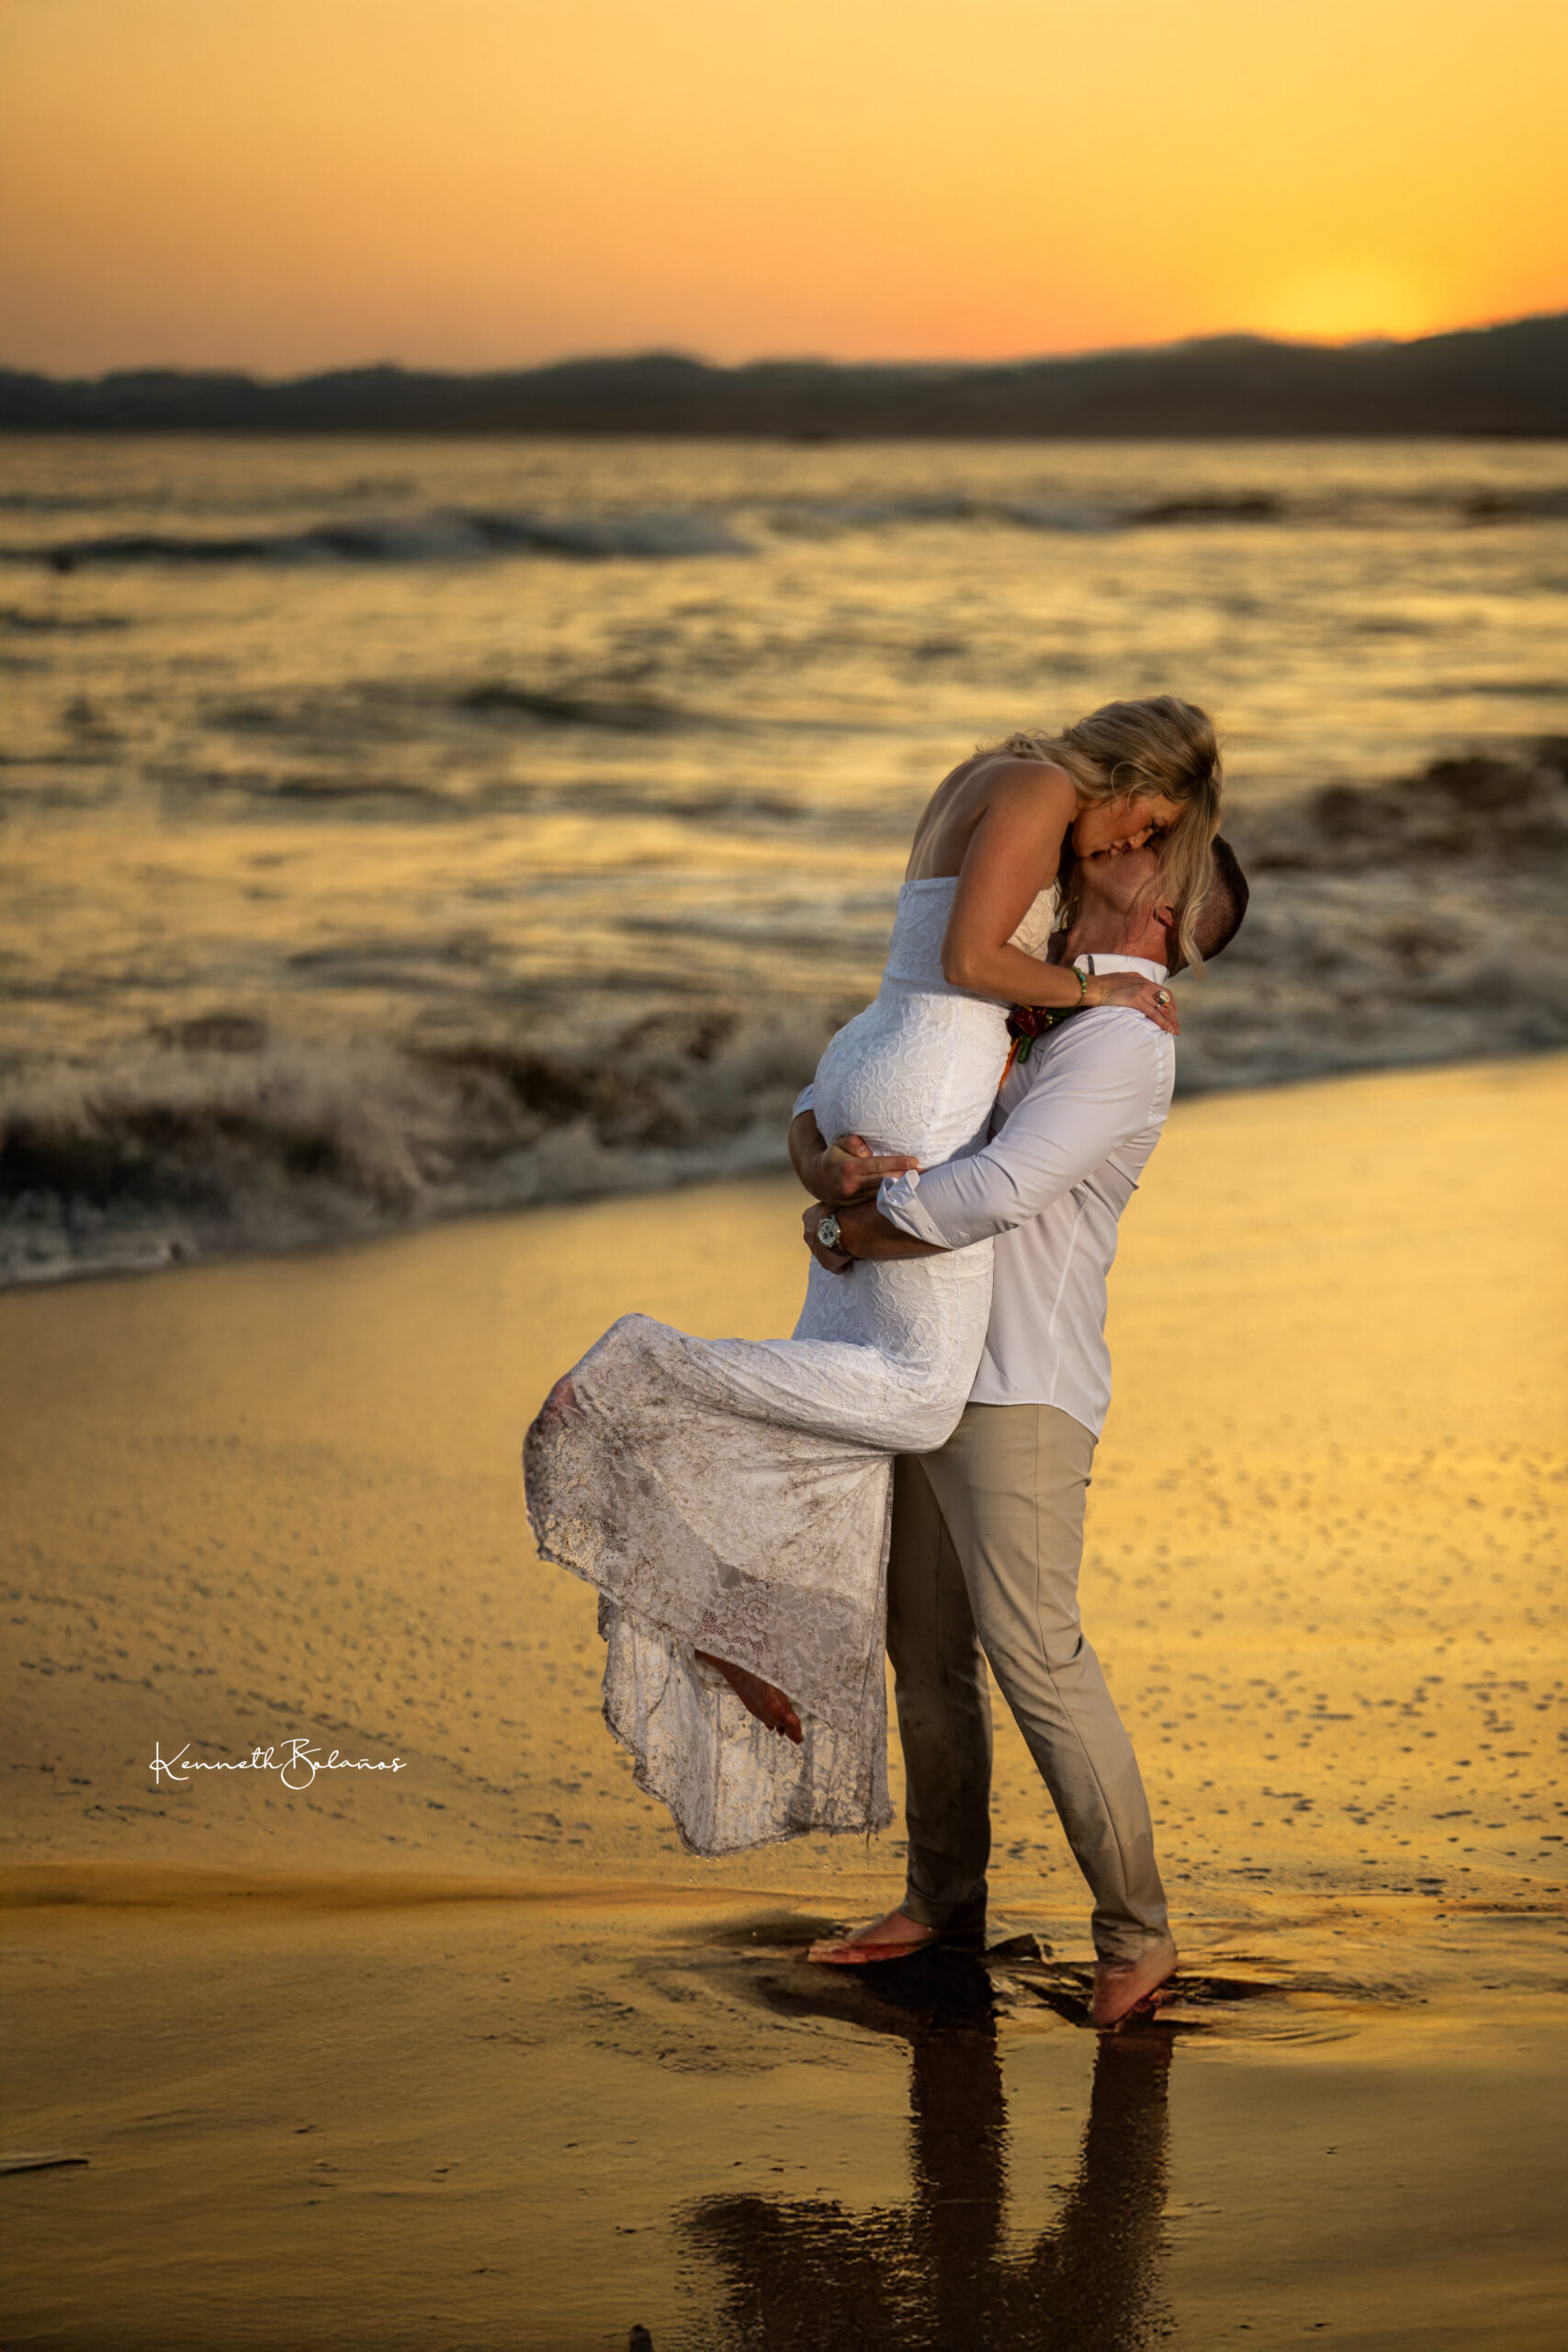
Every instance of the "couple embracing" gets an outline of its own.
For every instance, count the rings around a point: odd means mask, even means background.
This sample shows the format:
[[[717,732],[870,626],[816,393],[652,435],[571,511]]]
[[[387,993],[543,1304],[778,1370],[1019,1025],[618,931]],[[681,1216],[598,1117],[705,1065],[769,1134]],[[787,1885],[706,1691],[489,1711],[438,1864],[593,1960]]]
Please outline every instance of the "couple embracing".
[[[1094,2023],[1114,2026],[1168,1977],[1176,1960],[1141,1775],[1077,1612],[1085,1495],[1111,1389],[1103,1323],[1119,1217],[1158,1137],[1172,1093],[1176,973],[1221,951],[1241,923],[1247,887],[1219,830],[1222,775],[1213,727],[1193,706],[1164,696],[1111,704],[1056,737],[1021,732],[963,763],[939,786],[918,826],[877,998],[829,1042],[790,1129],[791,1157],[808,1192],[807,1300],[790,1340],[705,1341],[637,1315],[620,1320],[553,1389],[525,1442],[529,1515],[542,1552],[599,1589],[606,1719],[692,1850],[712,1856],[818,1830],[863,1831],[888,1825],[884,1650],[891,1654],[907,1782],[908,1887],[901,1907],[846,1941],[813,1949],[826,1965],[886,1966],[942,1940],[978,1941],[985,1921],[991,1768],[987,1661],[1045,1782],[1094,1900]]]

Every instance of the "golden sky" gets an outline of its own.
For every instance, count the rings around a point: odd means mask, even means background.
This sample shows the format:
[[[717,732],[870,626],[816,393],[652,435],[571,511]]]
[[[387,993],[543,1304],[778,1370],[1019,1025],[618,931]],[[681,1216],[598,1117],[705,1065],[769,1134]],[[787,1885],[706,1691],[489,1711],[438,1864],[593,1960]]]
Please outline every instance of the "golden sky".
[[[231,365],[273,373],[382,359],[468,368],[661,345],[728,360],[773,354],[976,357],[1068,350],[1242,328],[1291,335],[1405,334],[1568,305],[1568,6],[1563,0],[0,0],[0,362],[69,372],[141,364]]]

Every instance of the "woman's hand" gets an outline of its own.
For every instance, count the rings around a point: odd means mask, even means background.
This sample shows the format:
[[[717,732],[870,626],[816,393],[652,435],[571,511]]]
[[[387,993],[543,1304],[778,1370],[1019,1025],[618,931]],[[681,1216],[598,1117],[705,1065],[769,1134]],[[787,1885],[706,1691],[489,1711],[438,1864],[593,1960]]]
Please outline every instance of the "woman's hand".
[[[1174,996],[1167,985],[1127,971],[1096,976],[1089,979],[1086,1003],[1089,1006],[1107,1004],[1122,1006],[1139,1012],[1171,1036],[1180,1035]]]

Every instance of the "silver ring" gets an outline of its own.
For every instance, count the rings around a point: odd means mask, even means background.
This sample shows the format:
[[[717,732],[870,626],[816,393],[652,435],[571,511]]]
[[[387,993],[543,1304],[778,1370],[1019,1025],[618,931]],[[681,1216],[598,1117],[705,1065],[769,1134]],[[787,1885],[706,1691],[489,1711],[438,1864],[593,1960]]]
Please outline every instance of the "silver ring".
[[[1164,1008],[1172,1001],[1168,990],[1161,989],[1156,992],[1155,1001],[1157,1006]]]

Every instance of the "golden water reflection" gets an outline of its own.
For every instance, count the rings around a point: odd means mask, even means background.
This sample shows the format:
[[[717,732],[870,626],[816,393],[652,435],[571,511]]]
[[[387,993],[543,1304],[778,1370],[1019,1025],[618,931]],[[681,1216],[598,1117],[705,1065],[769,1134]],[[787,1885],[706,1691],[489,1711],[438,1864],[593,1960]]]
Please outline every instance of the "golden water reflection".
[[[722,2341],[759,2352],[850,2352],[850,2347],[922,2346],[929,2352],[1139,2352],[1169,2333],[1161,2278],[1171,2034],[1157,2027],[1100,2038],[1078,2160],[1054,2222],[1021,2244],[1008,2233],[1009,2127],[991,1980],[978,1959],[947,1954],[905,1965],[873,1985],[830,1977],[801,1985],[802,1970],[762,1988],[769,2007],[841,2019],[904,2038],[909,2046],[910,2193],[902,2205],[852,2211],[831,2200],[748,2195],[705,2199],[685,2217],[690,2245],[724,2275]]]

